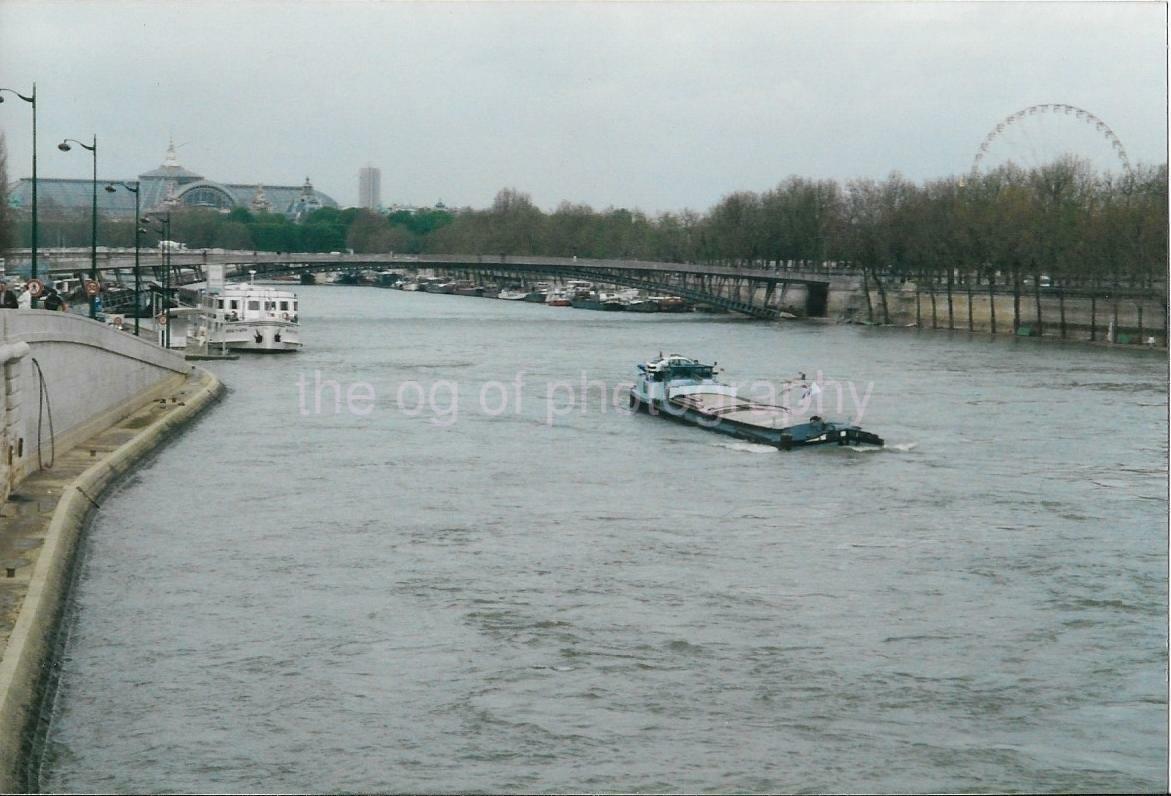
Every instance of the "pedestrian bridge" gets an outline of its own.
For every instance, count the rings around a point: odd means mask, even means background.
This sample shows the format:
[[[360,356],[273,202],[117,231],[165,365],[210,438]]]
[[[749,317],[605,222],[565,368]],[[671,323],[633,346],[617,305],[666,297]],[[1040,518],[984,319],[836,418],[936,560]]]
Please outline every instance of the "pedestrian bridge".
[[[168,253],[171,286],[183,286],[205,281],[208,265],[224,265],[227,280],[246,279],[253,271],[258,278],[343,271],[428,270],[484,281],[530,283],[544,279],[576,279],[637,288],[658,294],[666,294],[759,318],[777,318],[782,311],[814,317],[826,314],[831,275],[756,268],[734,268],[696,264],[643,261],[498,255],[283,253],[177,251]],[[41,269],[59,277],[89,272],[90,250],[76,249],[65,252],[47,252]],[[135,255],[129,250],[99,252],[98,267],[105,280],[131,282]],[[167,267],[158,251],[141,252],[142,276],[162,284]]]

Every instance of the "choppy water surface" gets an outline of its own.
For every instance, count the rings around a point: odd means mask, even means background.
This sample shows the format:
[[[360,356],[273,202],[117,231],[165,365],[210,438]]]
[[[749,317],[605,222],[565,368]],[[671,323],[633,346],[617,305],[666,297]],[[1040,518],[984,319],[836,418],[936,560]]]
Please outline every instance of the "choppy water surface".
[[[909,331],[762,323],[700,316],[622,315],[364,288],[302,288],[304,353],[215,364],[231,395],[106,499],[90,533],[40,786],[51,791],[940,791],[1102,791],[1166,789],[1167,372],[1161,355]],[[597,384],[588,409],[548,418],[547,383],[560,412],[586,376],[612,388],[659,349],[719,360],[730,381],[791,378],[799,369],[853,382],[860,397],[874,383],[862,424],[887,438],[887,450],[813,449],[784,454],[649,417],[600,410]],[[340,415],[327,384],[317,413],[316,374],[344,390]]]

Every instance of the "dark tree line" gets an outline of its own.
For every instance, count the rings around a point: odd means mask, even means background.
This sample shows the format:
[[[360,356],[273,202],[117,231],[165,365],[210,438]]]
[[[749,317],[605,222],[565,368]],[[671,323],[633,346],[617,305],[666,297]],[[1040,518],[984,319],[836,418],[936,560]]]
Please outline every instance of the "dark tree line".
[[[298,224],[278,214],[255,214],[240,208],[225,214],[199,209],[175,211],[172,237],[194,248],[251,249],[265,251],[330,251],[539,255],[696,262],[742,268],[851,269],[863,279],[872,318],[889,320],[887,289],[910,280],[931,293],[931,313],[951,316],[955,292],[1012,291],[1018,316],[1021,302],[1035,301],[1039,317],[1041,284],[1084,290],[1143,289],[1166,281],[1168,217],[1166,165],[1140,168],[1122,177],[1097,175],[1082,161],[1066,157],[1038,169],[1024,170],[1010,166],[985,174],[914,183],[895,173],[882,181],[859,179],[845,183],[792,176],[767,192],[732,192],[705,213],[686,210],[653,216],[623,208],[594,209],[587,205],[564,202],[552,212],[541,211],[525,193],[511,188],[500,190],[490,208],[450,210],[443,208],[383,215],[356,208],[319,210]],[[41,206],[42,246],[89,244],[88,215]],[[109,219],[102,221],[98,243],[111,246],[133,246],[134,223]],[[18,236],[29,245],[26,212]],[[8,225],[0,215],[0,237]]]
[[[1141,167],[1122,177],[1097,175],[1082,160],[1064,159],[1028,171],[1009,166],[987,174],[914,183],[894,173],[883,181],[855,179],[846,183],[791,177],[765,193],[734,192],[702,215],[688,210],[651,217],[624,209],[593,210],[588,206],[565,203],[546,215],[526,195],[509,188],[499,193],[491,209],[459,211],[448,224],[413,242],[419,250],[438,253],[498,253],[697,262],[738,268],[853,269],[877,297],[873,316],[888,320],[887,288],[910,280],[939,296],[935,312],[951,314],[956,291],[1012,291],[1017,304],[1032,299],[1039,311],[1042,285],[1076,290],[1147,289],[1165,281],[1168,253],[1167,166]]]

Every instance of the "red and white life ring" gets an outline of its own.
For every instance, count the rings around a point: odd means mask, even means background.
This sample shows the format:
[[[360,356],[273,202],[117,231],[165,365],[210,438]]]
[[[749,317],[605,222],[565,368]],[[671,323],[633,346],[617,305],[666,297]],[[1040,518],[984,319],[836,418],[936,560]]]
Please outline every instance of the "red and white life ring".
[[[154,318],[158,324],[162,326],[166,326],[168,321],[167,322],[168,315],[165,313],[161,313]]]

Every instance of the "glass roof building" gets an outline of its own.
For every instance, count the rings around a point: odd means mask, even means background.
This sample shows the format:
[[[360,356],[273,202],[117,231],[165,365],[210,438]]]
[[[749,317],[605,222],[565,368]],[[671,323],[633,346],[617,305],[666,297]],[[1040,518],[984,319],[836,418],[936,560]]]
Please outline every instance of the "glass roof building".
[[[282,213],[293,220],[322,207],[339,207],[334,199],[314,188],[308,178],[300,186],[223,183],[210,180],[179,165],[172,142],[162,165],[138,176],[142,213],[187,207],[202,207],[226,212],[239,206],[255,212]],[[63,179],[38,177],[38,214],[50,214],[56,211],[90,211],[93,187],[91,179]],[[121,189],[113,193],[102,190],[105,184],[122,180],[98,180],[98,211],[108,217],[134,217],[134,195]],[[32,180],[20,179],[9,191],[9,205],[18,208],[31,208]]]

